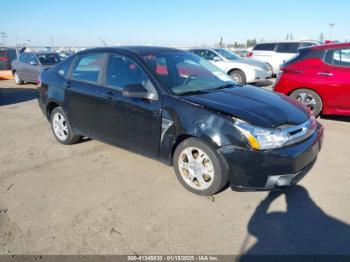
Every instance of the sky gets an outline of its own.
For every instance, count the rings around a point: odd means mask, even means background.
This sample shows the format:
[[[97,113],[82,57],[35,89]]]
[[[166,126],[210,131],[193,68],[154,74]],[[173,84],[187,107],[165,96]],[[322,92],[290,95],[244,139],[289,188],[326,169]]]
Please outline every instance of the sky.
[[[350,0],[262,0],[124,0],[61,0],[57,1],[39,0],[0,0],[1,19],[0,32],[7,33],[6,44],[11,45],[18,43],[29,43],[33,46],[51,46],[52,39],[55,46],[94,46],[102,44],[101,38],[109,45],[149,45],[188,46],[212,45],[219,42],[222,36],[225,44],[232,43],[236,41],[245,43],[246,39],[281,40],[285,39],[287,34],[292,34],[295,39],[318,39],[322,31],[327,40],[329,36],[329,23],[335,23],[332,34],[334,39],[350,41]]]

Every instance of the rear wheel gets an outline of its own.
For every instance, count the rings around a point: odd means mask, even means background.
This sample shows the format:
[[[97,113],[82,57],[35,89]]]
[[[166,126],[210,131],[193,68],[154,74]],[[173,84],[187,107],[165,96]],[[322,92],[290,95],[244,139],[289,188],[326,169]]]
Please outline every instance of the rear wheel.
[[[229,71],[229,76],[235,81],[239,83],[245,84],[246,82],[246,77],[243,71],[239,70],[234,70],[230,72]]]
[[[67,145],[76,143],[80,138],[80,136],[75,135],[73,131],[66,115],[62,109],[61,107],[56,107],[56,109],[55,107],[51,113],[50,118],[50,119],[52,130],[56,139],[61,143]]]
[[[315,117],[316,117],[321,113],[323,106],[322,100],[319,95],[315,92],[309,89],[299,89],[294,91],[289,95],[292,97],[296,99],[300,102],[302,103],[310,109]]]
[[[14,80],[16,84],[21,85],[24,83],[23,80],[22,81],[18,74],[16,70],[14,73]]]
[[[220,155],[216,151],[216,150],[206,143],[196,138],[189,138],[178,145],[175,151],[174,158],[174,167],[176,175],[180,183],[188,190],[198,195],[209,196],[218,192],[228,183],[228,174],[222,159]]]

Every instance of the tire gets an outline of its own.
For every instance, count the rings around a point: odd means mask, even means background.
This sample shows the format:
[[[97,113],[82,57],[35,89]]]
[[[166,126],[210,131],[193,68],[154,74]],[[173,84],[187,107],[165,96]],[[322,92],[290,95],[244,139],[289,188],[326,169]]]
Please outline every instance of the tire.
[[[233,70],[229,72],[229,76],[235,81],[239,83],[245,84],[246,82],[246,77],[243,71],[239,70]]]
[[[177,178],[184,187],[191,192],[199,195],[206,196],[214,195],[223,189],[228,182],[228,172],[224,160],[213,147],[197,138],[189,138],[178,145],[175,151],[173,160],[174,168]],[[192,160],[191,162],[187,156],[192,155]]]
[[[307,106],[312,112],[315,117],[319,116],[319,115],[322,111],[323,107],[323,103],[321,97],[315,92],[309,89],[297,89],[290,94],[290,97],[292,97],[296,99],[300,102]]]
[[[25,82],[23,80],[22,81],[18,74],[16,70],[14,73],[14,80],[17,85],[21,85]]]
[[[62,144],[68,145],[76,143],[80,138],[80,136],[75,135],[72,129],[67,117],[65,113],[62,109],[61,107],[57,107],[52,110],[52,111],[50,115],[50,121],[52,130],[54,135],[58,142]]]

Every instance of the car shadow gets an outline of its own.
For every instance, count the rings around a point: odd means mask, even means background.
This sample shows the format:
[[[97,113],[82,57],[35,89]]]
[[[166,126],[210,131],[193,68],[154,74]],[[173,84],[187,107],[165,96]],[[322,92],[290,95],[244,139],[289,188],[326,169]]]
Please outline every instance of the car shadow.
[[[323,115],[322,114],[321,119],[330,120],[341,121],[346,122],[350,122],[350,116],[344,116],[328,115]]]
[[[350,226],[343,222],[326,214],[310,197],[306,189],[301,186],[297,186],[281,191],[273,191],[259,204],[250,220],[248,224],[248,230],[249,234],[257,238],[257,242],[245,252],[249,237],[247,237],[243,244],[241,249],[244,254],[238,261],[250,261],[254,260],[254,255],[350,255],[350,250],[349,246],[350,240]],[[285,196],[287,207],[287,212],[276,211],[268,213],[268,209],[275,199],[281,195]]]
[[[274,82],[268,79],[267,80],[255,83],[253,85],[257,87],[264,87],[271,86],[275,83]]]
[[[38,98],[38,90],[33,88],[0,88],[0,106],[9,105],[23,102],[31,100]]]

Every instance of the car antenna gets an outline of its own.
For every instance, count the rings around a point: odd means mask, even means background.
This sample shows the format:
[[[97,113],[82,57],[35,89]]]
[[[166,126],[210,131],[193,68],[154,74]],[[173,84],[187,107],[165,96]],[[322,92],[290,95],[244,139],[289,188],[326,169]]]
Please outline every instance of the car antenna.
[[[105,47],[109,47],[108,46],[101,36],[98,36],[98,37]]]

